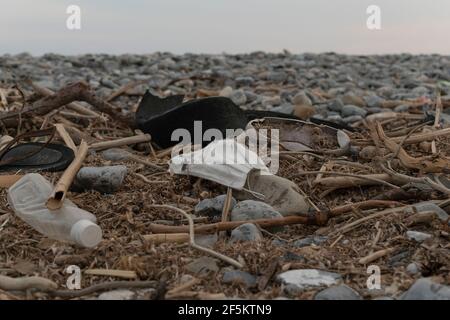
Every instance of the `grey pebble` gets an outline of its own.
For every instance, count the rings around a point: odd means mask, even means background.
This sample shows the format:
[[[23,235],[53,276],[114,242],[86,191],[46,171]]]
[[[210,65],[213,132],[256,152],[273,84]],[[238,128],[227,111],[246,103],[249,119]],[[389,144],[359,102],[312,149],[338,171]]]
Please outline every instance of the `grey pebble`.
[[[276,211],[269,205],[261,201],[249,200],[239,202],[230,213],[231,221],[240,221],[261,219],[280,218],[283,216]]]
[[[401,296],[401,300],[450,300],[450,286],[446,285],[439,284],[434,282],[429,278],[420,278]]]
[[[365,117],[368,111],[360,107],[352,105],[345,105],[342,109],[341,113],[343,117],[358,116]]]
[[[362,300],[362,298],[357,291],[345,285],[340,285],[336,286],[333,286],[325,289],[321,291],[315,295],[314,300]]]
[[[231,271],[225,271],[224,276],[223,274],[222,282],[228,284],[243,284],[245,287],[250,288],[255,287],[257,283],[257,278],[251,274],[250,273],[238,270],[233,270]]]
[[[79,170],[73,183],[72,188],[74,190],[88,190],[92,189],[98,191],[102,193],[113,193],[120,188],[127,173],[127,167],[122,165],[115,166],[91,167],[84,167]]]
[[[134,299],[135,295],[136,294],[132,291],[125,289],[119,289],[117,290],[109,291],[101,293],[98,297],[98,300],[130,300]]]
[[[432,238],[432,235],[421,232],[415,231],[408,231],[407,230],[406,235],[409,239],[414,240],[418,242],[422,242],[430,238]]]
[[[229,97],[236,105],[241,106],[245,104],[247,100],[247,98],[243,90],[241,89],[237,90],[234,90]]]
[[[216,259],[204,256],[196,259],[187,265],[185,266],[186,270],[194,274],[199,275],[206,275],[211,273],[215,273],[219,271],[219,268],[217,264],[218,260]]]
[[[232,243],[242,241],[259,241],[263,239],[263,236],[261,232],[256,225],[249,223],[245,223],[232,230],[230,239],[230,243]]]
[[[217,216],[221,216],[224,204],[226,199],[226,195],[220,195],[214,198],[206,199],[205,199],[199,202],[194,208],[194,213],[198,215]],[[230,210],[233,210],[237,202],[234,198],[232,196]]]
[[[325,286],[329,286],[337,284],[342,278],[340,274],[314,269],[299,269],[293,270],[286,271],[280,274],[275,278],[284,285],[288,292],[293,293],[301,291],[307,289],[317,287]]]
[[[320,245],[325,242],[328,238],[325,236],[311,236],[298,240],[295,241],[291,244],[295,247],[301,248],[302,247],[313,245]]]

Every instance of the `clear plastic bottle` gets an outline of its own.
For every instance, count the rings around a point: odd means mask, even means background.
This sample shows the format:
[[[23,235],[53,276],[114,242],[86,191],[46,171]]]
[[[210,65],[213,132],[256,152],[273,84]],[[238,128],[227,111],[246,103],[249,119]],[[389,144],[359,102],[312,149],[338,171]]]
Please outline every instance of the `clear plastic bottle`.
[[[41,174],[31,173],[26,175],[9,188],[8,193],[8,201],[15,214],[39,232],[53,239],[73,242],[84,247],[94,247],[102,240],[102,230],[96,223],[96,217],[91,213],[77,207],[74,203],[67,199],[65,200],[63,205],[60,209],[50,211],[46,206],[46,202],[53,190],[53,186]]]

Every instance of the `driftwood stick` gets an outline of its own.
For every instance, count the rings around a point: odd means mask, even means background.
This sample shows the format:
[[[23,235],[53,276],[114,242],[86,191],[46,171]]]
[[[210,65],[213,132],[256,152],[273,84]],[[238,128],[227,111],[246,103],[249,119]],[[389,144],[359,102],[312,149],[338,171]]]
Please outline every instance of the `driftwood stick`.
[[[106,276],[117,277],[122,278],[133,279],[137,278],[137,275],[135,271],[124,270],[108,269],[88,269],[83,272],[84,274],[93,275]]]
[[[188,289],[191,289],[193,286],[198,284],[201,283],[201,280],[197,278],[193,278],[193,279],[174,288],[170,290],[166,293],[166,299],[170,299],[174,297],[180,292],[182,292]]]
[[[77,290],[53,290],[46,292],[53,296],[64,298],[72,298],[79,297],[91,294],[100,291],[112,290],[122,288],[156,288],[158,282],[154,281],[114,281],[97,284],[83,289]]]
[[[424,200],[428,199],[429,195],[424,193],[415,185],[410,183],[405,183],[401,188],[388,190],[379,194],[370,200],[382,200],[395,201],[408,200],[413,199]]]
[[[428,185],[432,188],[445,194],[450,195],[450,189],[445,187],[444,185],[434,182],[431,178],[424,176],[426,177],[413,177],[399,173],[395,171],[389,166],[389,168],[385,167],[384,165],[380,163],[380,168],[392,176],[397,178],[402,179],[407,183],[411,182],[416,183],[423,183]]]
[[[419,143],[425,141],[431,141],[437,138],[437,137],[446,136],[450,135],[450,128],[444,128],[446,129],[442,129],[431,132],[419,134],[412,135],[403,142],[404,145],[414,144]],[[399,143],[404,139],[404,135],[399,137],[392,138],[390,139],[394,142]]]
[[[160,166],[155,164],[140,157],[131,153],[129,153],[128,159],[129,159],[138,163],[143,164],[155,170],[160,171],[165,171],[165,169]]]
[[[344,233],[359,225],[360,224],[375,218],[379,218],[389,214],[400,212],[404,210],[409,206],[402,206],[404,207],[399,207],[386,209],[372,214],[368,216],[364,217],[352,222],[345,225],[339,228],[332,233]]]
[[[395,201],[375,200],[366,200],[368,201],[364,201],[345,205],[337,207],[334,208],[330,210],[331,215],[334,216],[348,212],[354,210],[352,209],[366,210],[375,208],[386,207],[395,207],[402,206],[403,204],[399,202]]]
[[[399,105],[407,105],[410,107],[418,107],[423,106],[424,102],[418,101],[399,100],[386,100],[388,101],[383,101],[381,104],[382,108],[393,108]]]
[[[348,177],[352,177],[356,179],[363,180],[367,180],[371,182],[373,185],[373,183],[385,185],[390,186],[388,187],[398,188],[398,186],[396,186],[386,181],[378,179],[377,177],[373,177],[370,175],[361,175],[346,173],[330,171],[306,171],[304,172],[300,172],[295,174],[294,176],[296,177],[306,175],[316,174],[329,175],[334,175]],[[321,183],[324,178],[323,178],[318,181],[316,179],[316,183]],[[353,187],[353,184],[349,185]]]
[[[222,220],[220,221],[224,222],[228,221],[228,218],[231,204],[232,200],[232,188],[228,187],[225,201],[222,212]]]
[[[149,179],[145,176],[141,174],[137,173],[134,172],[133,175],[139,178],[145,182],[151,184],[165,183],[169,183],[169,181],[167,180],[151,180]]]
[[[72,112],[66,111],[59,111],[59,115],[65,118],[80,119],[93,119],[97,118],[96,116],[86,115]]]
[[[450,128],[444,128],[446,129],[442,129],[430,132],[418,134],[411,135],[411,136],[405,139],[405,136],[400,136],[391,138],[391,141],[398,143],[402,143],[403,145],[407,145],[419,143],[425,141],[431,141],[437,138],[438,137],[445,136],[449,136],[450,134]],[[373,143],[372,141],[368,140],[356,140],[353,142],[357,145],[367,145]]]
[[[109,95],[106,99],[107,102],[114,100],[114,99],[123,94],[130,89],[131,89],[141,84],[143,84],[147,82],[148,81],[142,80],[138,80],[136,81],[132,81],[126,84],[115,91]]]
[[[171,154],[173,150],[173,148],[175,148],[175,146],[173,147],[169,147],[169,148],[159,151],[156,155],[157,158],[161,158],[171,155]]]
[[[23,116],[28,113],[33,112],[39,115],[44,115],[53,110],[57,109],[74,101],[79,99],[81,95],[81,90],[87,90],[88,86],[87,84],[79,82],[74,84],[69,85],[60,90],[53,95],[42,98],[36,101],[29,107],[25,108],[20,112],[9,112],[2,115],[0,117],[1,120],[5,119],[14,118],[19,116],[19,114]]]
[[[189,241],[189,234],[187,233],[169,233],[167,234],[155,234],[145,235],[142,237],[146,240],[156,244],[165,243],[184,243]]]
[[[144,135],[139,135],[128,137],[118,139],[109,141],[105,141],[93,143],[89,146],[90,149],[98,151],[106,149],[118,147],[126,145],[130,145],[144,142],[148,142],[151,141],[151,136],[148,134],[142,134]]]
[[[221,222],[227,222],[229,219],[229,213],[231,205],[232,199],[232,188],[228,187],[227,190],[226,197],[222,211]],[[226,234],[227,233],[223,232],[218,235],[222,238],[225,238]]]
[[[76,102],[72,102],[72,103],[67,104],[67,107],[72,110],[82,114],[85,115],[94,117],[101,118],[101,115],[91,110]],[[53,95],[55,92],[47,88],[43,87],[40,86],[31,81],[27,81],[33,88],[36,92],[45,97]]]
[[[412,169],[420,170],[425,172],[436,173],[440,173],[445,171],[449,171],[449,159],[437,157],[433,159],[423,157],[419,158],[415,158],[410,156],[404,149],[391,139],[386,136],[382,127],[380,123],[377,123],[376,128],[379,139],[383,142],[387,149],[393,153],[396,154],[402,165],[407,168]]]
[[[322,212],[316,214],[313,216],[290,216],[281,218],[248,220],[244,221],[231,221],[200,225],[195,227],[195,233],[215,233],[219,231],[224,231],[231,230],[245,223],[251,223],[259,225],[262,228],[267,228],[277,226],[300,224],[324,225],[328,219],[326,214]],[[149,224],[150,230],[154,233],[184,233],[188,232],[189,228],[188,226],[169,226],[157,224]]]
[[[383,249],[370,254],[358,260],[360,261],[357,261],[361,264],[366,264],[376,260],[382,257],[391,253],[396,249],[394,248],[386,248],[388,249]]]
[[[440,92],[441,91],[437,90],[436,105],[436,110],[434,126],[435,129],[439,129],[440,127],[440,122],[441,114],[443,110],[442,102]]]
[[[382,121],[388,119],[388,120],[395,119],[412,119],[419,120],[423,119],[423,115],[419,114],[410,114],[400,113],[389,111],[387,112],[383,112],[372,114],[368,116],[367,116],[365,120],[369,122],[376,121]]]
[[[121,110],[109,103],[97,97],[91,90],[86,89],[81,92],[82,96],[82,100],[90,104],[100,111],[109,115],[114,119],[126,126],[127,126],[133,129],[135,128],[134,116],[126,116],[122,115]]]
[[[332,177],[322,178],[314,181],[314,185],[317,185],[329,188],[336,188],[334,189],[343,188],[348,188],[352,187],[365,186],[378,185],[387,183],[392,184],[399,185],[404,184],[402,180],[387,174],[370,174],[366,175],[360,175],[357,177],[348,176],[340,177]],[[325,174],[328,172],[324,172]]]
[[[2,107],[7,107],[8,105],[8,101],[6,97],[6,90],[2,88],[0,88],[0,102]]]
[[[189,299],[210,300],[224,300],[227,296],[223,293],[215,293],[201,292],[187,291],[183,291],[171,295],[170,298],[173,299]]]
[[[437,91],[436,104],[436,109],[434,123],[433,128],[434,130],[433,131],[437,130],[441,127],[440,122],[441,114],[443,109],[442,104],[440,93],[439,89],[435,91]],[[437,154],[436,139],[432,139],[434,140],[431,143],[431,149],[433,154]]]
[[[84,101],[90,104],[100,111],[109,115],[124,125],[134,128],[134,120],[132,116],[128,117],[121,114],[121,110],[107,102],[95,96],[86,82],[78,82],[69,85],[61,89],[53,95],[45,97],[36,101],[30,106],[18,112],[8,112],[0,116],[0,120],[15,118],[21,116],[27,115],[32,112],[38,115],[44,115],[53,110],[60,108],[65,105],[67,105],[75,101]]]
[[[14,278],[6,276],[0,275],[0,289],[5,290],[14,291],[18,291],[30,289],[50,290],[54,290],[58,287],[56,283],[48,279],[41,277],[34,276],[32,277],[24,277]]]
[[[66,130],[63,124],[57,123],[59,124],[55,124],[56,129],[58,133],[68,147],[73,150],[74,154],[75,153],[77,152],[77,148],[74,142],[69,134]]]
[[[56,185],[50,197],[47,201],[46,205],[49,210],[55,210],[61,208],[67,192],[75,177],[83,162],[87,155],[88,150],[88,146],[86,142],[82,141],[76,153],[73,161],[65,171]]]
[[[407,218],[405,222],[406,226],[408,226],[408,227],[420,224],[430,224],[432,221],[436,219],[436,213],[433,211],[423,211],[425,212],[420,212],[412,215]]]
[[[24,176],[22,175],[1,175],[0,178],[0,188],[8,188],[18,181],[20,179]]]

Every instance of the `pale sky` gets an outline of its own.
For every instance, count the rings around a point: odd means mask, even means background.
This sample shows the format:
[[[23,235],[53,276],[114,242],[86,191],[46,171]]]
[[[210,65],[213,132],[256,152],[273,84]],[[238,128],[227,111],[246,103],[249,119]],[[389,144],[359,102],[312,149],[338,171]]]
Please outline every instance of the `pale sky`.
[[[334,52],[356,54],[374,54],[407,52],[414,53],[431,53],[450,54],[450,0],[125,0],[121,1],[93,0],[1,0],[0,13],[0,54],[27,52],[37,55],[49,52],[65,54],[98,53],[149,53],[157,51],[169,51],[175,53],[243,53],[260,50],[272,52],[279,52],[285,49],[295,53],[306,52]],[[66,8],[72,4],[81,6],[81,30],[68,30],[66,26]],[[381,30],[368,30],[366,26],[366,8],[373,3],[381,8]]]

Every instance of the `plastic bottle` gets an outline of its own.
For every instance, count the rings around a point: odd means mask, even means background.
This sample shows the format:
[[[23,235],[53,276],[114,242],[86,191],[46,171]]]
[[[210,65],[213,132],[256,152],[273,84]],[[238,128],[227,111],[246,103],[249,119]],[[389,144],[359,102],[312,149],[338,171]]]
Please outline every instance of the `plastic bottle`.
[[[73,242],[84,247],[94,247],[102,240],[102,230],[96,223],[96,217],[91,213],[77,207],[74,203],[66,199],[61,209],[50,211],[46,206],[46,202],[53,190],[52,184],[39,174],[31,173],[26,175],[9,188],[8,193],[8,202],[18,217],[30,225],[39,232],[53,239]]]

